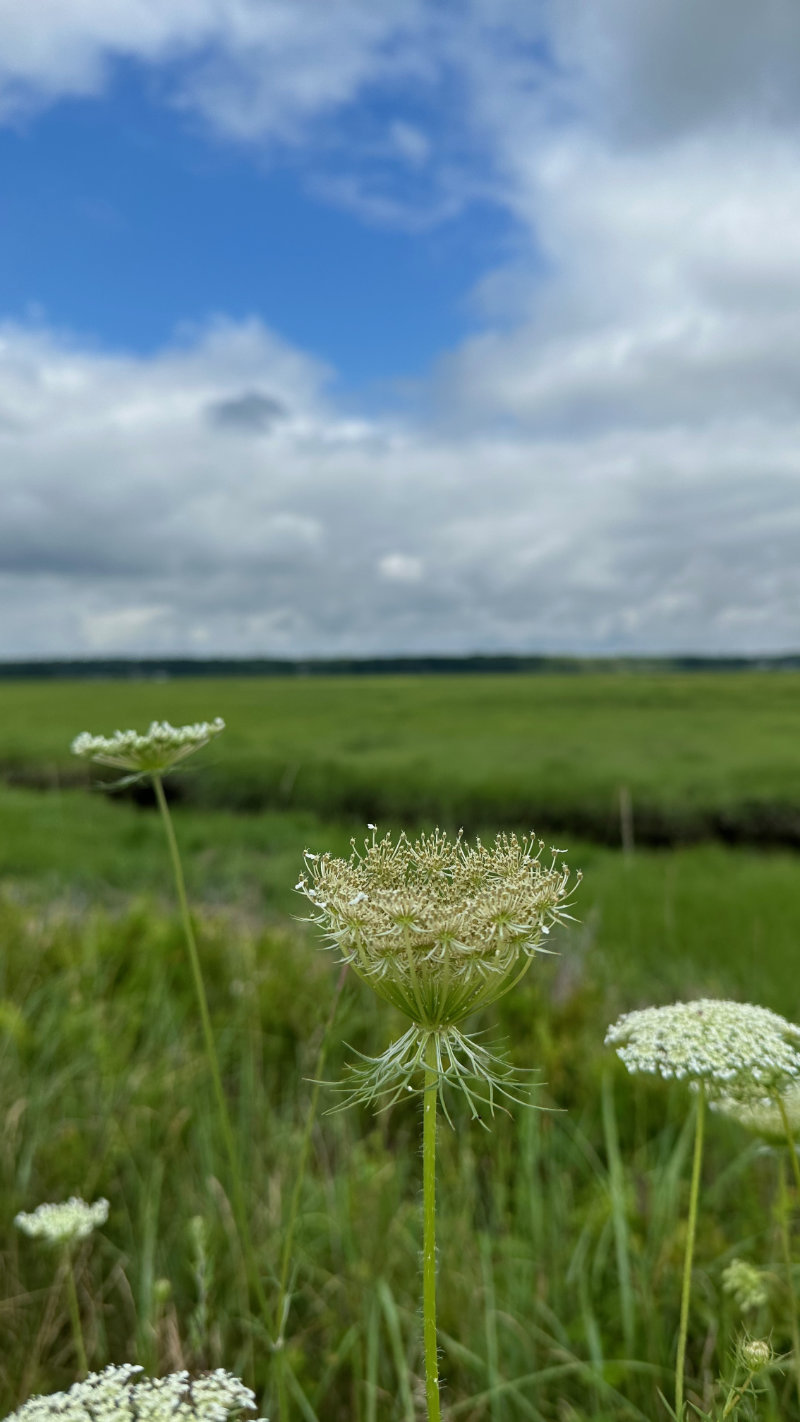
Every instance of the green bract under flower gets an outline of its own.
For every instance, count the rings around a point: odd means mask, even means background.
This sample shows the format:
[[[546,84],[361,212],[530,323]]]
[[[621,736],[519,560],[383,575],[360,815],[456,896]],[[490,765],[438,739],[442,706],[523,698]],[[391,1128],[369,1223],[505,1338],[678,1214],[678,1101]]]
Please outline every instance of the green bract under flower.
[[[108,1217],[109,1202],[102,1198],[90,1205],[79,1197],[71,1197],[68,1201],[61,1203],[44,1203],[31,1213],[19,1212],[13,1222],[22,1232],[31,1237],[43,1239],[52,1244],[65,1245],[76,1243],[88,1237],[95,1228],[105,1223]]]
[[[473,847],[438,830],[412,841],[402,832],[396,840],[375,835],[347,860],[306,852],[306,871],[296,887],[311,901],[311,920],[322,929],[329,943],[376,992],[410,1017],[414,1026],[379,1058],[369,1058],[353,1072],[351,1101],[368,1101],[382,1095],[392,1100],[414,1088],[432,1049],[438,1079],[463,1090],[475,1115],[477,1099],[493,1104],[495,1089],[507,1095],[516,1078],[510,1067],[459,1028],[469,1015],[498,998],[521,978],[553,926],[568,919],[569,871],[554,848],[545,860],[543,841],[499,834],[491,847],[476,841]],[[489,1095],[475,1097],[466,1083],[473,1077],[484,1082]]]
[[[659,1008],[647,1008],[624,1015],[607,1031],[606,1042],[615,1046],[619,1056],[630,1072],[651,1073],[690,1082],[696,1089],[702,1085],[710,1099],[754,1106],[783,1092],[800,1078],[800,1028],[765,1008],[735,1002],[703,999]]]
[[[490,848],[477,841],[473,847],[438,830],[411,842],[402,832],[395,842],[390,835],[366,841],[363,853],[354,847],[349,860],[306,852],[306,873],[296,887],[307,896],[315,910],[310,919],[322,928],[329,942],[374,989],[423,1027],[434,1028],[460,1022],[478,1007],[496,998],[539,950],[552,925],[568,918],[565,903],[569,889],[569,869],[557,859],[561,851],[552,850],[550,860],[543,863],[544,842],[500,834]]]
[[[244,1411],[251,1412],[255,1409],[255,1395],[237,1378],[221,1369],[192,1380],[184,1370],[159,1379],[143,1378],[140,1366],[124,1364],[108,1366],[101,1374],[91,1374],[65,1392],[31,1398],[8,1417],[7,1422],[47,1422],[57,1418],[64,1422],[165,1422],[172,1418],[195,1419],[199,1422],[226,1422]]]
[[[212,722],[199,722],[175,728],[168,722],[152,722],[147,733],[141,734],[133,730],[117,731],[109,737],[82,732],[72,742],[71,751],[79,757],[137,774],[161,774],[186,757],[207,744],[226,727],[221,717]]]

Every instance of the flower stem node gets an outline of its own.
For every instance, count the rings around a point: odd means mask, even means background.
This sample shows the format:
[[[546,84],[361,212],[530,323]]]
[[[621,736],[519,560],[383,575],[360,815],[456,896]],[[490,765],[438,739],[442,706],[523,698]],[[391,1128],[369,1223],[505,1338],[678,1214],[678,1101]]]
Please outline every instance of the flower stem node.
[[[211,722],[199,722],[175,728],[168,722],[153,721],[146,733],[142,734],[134,730],[116,731],[109,737],[83,732],[74,739],[71,748],[74,755],[138,775],[161,775],[187,756],[202,748],[225,729],[225,722],[219,717]]]
[[[493,1103],[493,1089],[505,1093],[514,1075],[509,1067],[459,1028],[472,1013],[498,999],[520,980],[537,952],[551,952],[541,944],[553,925],[569,920],[570,872],[554,850],[544,859],[545,845],[531,836],[498,835],[492,847],[477,840],[473,846],[438,830],[412,841],[406,835],[378,837],[374,830],[361,852],[354,843],[349,860],[306,851],[305,872],[297,886],[313,907],[309,919],[321,928],[329,945],[383,998],[411,1019],[413,1027],[380,1057],[354,1069],[352,1101],[368,1101],[384,1095],[391,1103],[409,1090],[421,1090],[420,1079],[428,1045],[433,1040],[438,1079],[465,1092],[474,1113],[476,1099]],[[488,1087],[488,1096],[472,1096],[465,1082],[475,1077]]]
[[[31,1213],[19,1212],[13,1222],[24,1233],[33,1238],[40,1238],[54,1245],[67,1246],[80,1242],[89,1236],[95,1228],[104,1224],[108,1218],[109,1203],[104,1197],[89,1205],[79,1197],[71,1197],[68,1201],[61,1203],[44,1203]]]
[[[7,1418],[6,1422],[69,1422],[163,1422],[176,1417],[192,1422],[225,1422],[255,1410],[255,1396],[239,1379],[221,1369],[193,1379],[184,1370],[155,1380],[141,1376],[142,1369],[137,1365],[110,1365],[101,1373],[93,1373],[64,1392],[31,1398]]]

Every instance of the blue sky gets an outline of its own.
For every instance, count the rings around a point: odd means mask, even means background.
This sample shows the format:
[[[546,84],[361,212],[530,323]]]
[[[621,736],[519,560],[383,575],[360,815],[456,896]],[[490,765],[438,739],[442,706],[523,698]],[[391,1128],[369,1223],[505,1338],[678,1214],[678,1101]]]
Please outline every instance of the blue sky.
[[[236,321],[255,315],[284,337],[328,363],[345,391],[400,381],[417,378],[442,350],[457,343],[479,324],[469,294],[484,271],[502,261],[514,244],[515,220],[501,203],[479,198],[429,227],[424,215],[403,225],[363,217],[336,205],[315,190],[326,170],[324,155],[237,145],[171,109],[143,65],[116,63],[103,95],[67,99],[0,129],[0,310],[17,320],[37,319],[109,347],[149,354],[175,338],[177,333],[218,313]],[[378,132],[417,122],[416,108],[399,97],[389,106],[372,99],[351,116],[351,125]],[[425,188],[412,160],[410,174],[390,174],[391,188]],[[380,156],[363,162],[381,176]]]
[[[800,13],[795,0],[603,0],[448,0],[45,0],[0,11],[0,656],[196,654],[300,656],[494,651],[599,653],[786,652],[800,645],[800,353]]]

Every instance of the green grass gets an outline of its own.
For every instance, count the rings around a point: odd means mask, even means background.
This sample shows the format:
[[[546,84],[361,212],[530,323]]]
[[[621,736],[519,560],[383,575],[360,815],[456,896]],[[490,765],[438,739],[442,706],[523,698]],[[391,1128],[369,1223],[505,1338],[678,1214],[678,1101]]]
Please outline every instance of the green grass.
[[[318,1046],[339,970],[319,948],[294,889],[304,846],[343,853],[366,808],[358,799],[386,782],[385,826],[472,806],[474,824],[488,834],[550,786],[558,808],[613,801],[619,784],[678,816],[700,805],[789,804],[798,793],[793,676],[737,677],[504,678],[0,687],[0,757],[45,789],[0,786],[0,1414],[36,1391],[67,1387],[76,1374],[68,1318],[51,1259],[12,1228],[13,1213],[74,1192],[111,1200],[109,1225],[83,1248],[77,1268],[90,1364],[139,1359],[151,1371],[222,1366],[241,1373],[274,1412],[268,1338],[251,1312],[160,822],[152,810],[119,796],[69,785],[77,770],[63,749],[75,731],[224,714],[231,728],[180,777],[174,824],[185,858],[227,1092],[242,1153],[256,1249],[271,1298]],[[537,959],[524,982],[479,1022],[519,1065],[539,1068],[538,1111],[516,1108],[486,1132],[457,1112],[456,1131],[442,1130],[439,1166],[440,1338],[448,1415],[471,1422],[656,1422],[658,1387],[669,1395],[677,1325],[691,1134],[690,1099],[681,1087],[629,1078],[602,1042],[607,1023],[627,1008],[704,994],[750,999],[800,1021],[800,866],[794,854],[711,843],[625,854],[569,831],[557,839],[584,880],[574,899],[578,923],[558,937],[559,957]],[[405,1101],[378,1117],[361,1110],[318,1116],[300,1202],[287,1347],[293,1417],[330,1422],[412,1422],[420,1400],[419,1106]],[[791,1338],[773,1210],[777,1161],[713,1114],[709,1121],[687,1373],[705,1405],[742,1321],[722,1289],[722,1269],[737,1254],[772,1271],[771,1303],[747,1325],[787,1350]],[[361,983],[346,985],[324,1075],[340,1079],[351,1052],[380,1052],[399,1024]],[[791,1373],[775,1373],[757,1415],[769,1422],[800,1422]],[[303,766],[329,768],[304,783]]]
[[[138,1359],[154,1370],[225,1365],[269,1393],[269,1351],[261,1329],[247,1312],[244,1276],[224,1184],[224,1166],[178,923],[153,901],[90,912],[68,901],[42,903],[33,883],[0,900],[0,1095],[4,1125],[0,1146],[0,1275],[3,1281],[0,1405],[9,1409],[31,1392],[67,1386],[74,1376],[69,1329],[48,1256],[9,1226],[15,1211],[74,1191],[111,1200],[110,1223],[81,1253],[77,1278],[91,1363]],[[442,1130],[439,1169],[440,1319],[444,1374],[453,1417],[652,1419],[656,1384],[669,1388],[681,1269],[689,1103],[685,1091],[630,1080],[601,1044],[609,1006],[604,971],[577,939],[563,942],[563,958],[535,964],[525,983],[485,1020],[520,1065],[538,1065],[547,1082],[533,1098],[551,1111],[517,1109],[486,1132],[458,1115],[458,1131]],[[405,1101],[382,1116],[356,1111],[319,1117],[303,1194],[294,1263],[288,1353],[300,1415],[331,1422],[411,1418],[420,1380],[418,1104]],[[334,963],[288,924],[262,928],[210,906],[201,914],[201,944],[226,1085],[244,1161],[252,1226],[267,1287],[275,1276],[318,1037],[334,989]],[[770,1213],[775,1161],[751,1148],[728,1121],[711,1119],[689,1371],[722,1366],[737,1320],[721,1288],[721,1270],[735,1253],[777,1268],[778,1248]],[[369,1053],[384,1047],[395,1024],[364,986],[352,982],[345,990],[325,1075],[340,1078],[351,1047]],[[788,1325],[779,1286],[761,1322],[783,1347]],[[207,1243],[202,1297],[192,1219],[202,1217]],[[779,1397],[766,1416],[793,1418],[790,1388],[777,1377]]]
[[[179,723],[221,714],[230,726],[224,737],[171,784],[193,803],[235,809],[306,808],[331,818],[434,819],[451,824],[531,823],[620,843],[620,789],[632,796],[635,836],[654,843],[716,835],[732,840],[798,843],[800,835],[800,673],[645,674],[235,679],[159,682],[8,682],[0,684],[0,763],[11,776],[49,787],[87,779],[87,770],[69,756],[69,741],[78,730],[107,731],[165,717]]]

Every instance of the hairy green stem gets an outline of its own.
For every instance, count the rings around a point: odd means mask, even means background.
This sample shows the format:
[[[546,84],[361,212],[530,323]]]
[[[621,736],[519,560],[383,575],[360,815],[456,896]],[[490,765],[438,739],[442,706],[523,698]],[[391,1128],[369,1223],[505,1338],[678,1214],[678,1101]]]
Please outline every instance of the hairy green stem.
[[[779,1164],[779,1209],[781,1244],[790,1305],[792,1341],[795,1381],[798,1399],[800,1403],[800,1327],[798,1323],[798,1301],[793,1276],[789,1227],[790,1215],[790,1203],[786,1177],[785,1162],[782,1155]],[[791,1143],[791,1132],[788,1137]]]
[[[184,934],[186,939],[202,1027],[208,1063],[230,1170],[235,1218],[249,1278],[261,1310],[265,1326],[268,1326],[269,1310],[256,1259],[245,1206],[240,1167],[229,1113],[223,1087],[195,934],[189,908],[182,865],[171,816],[160,775],[154,772],[152,780],[157,801],[163,822],[171,859]]]
[[[85,1378],[88,1374],[88,1363],[83,1333],[72,1256],[68,1245],[65,1251],[65,1267],[67,1295],[74,1345],[81,1378]]]
[[[702,1158],[705,1109],[705,1092],[702,1082],[699,1087],[696,1114],[695,1138],[683,1276],[678,1343],[676,1362],[675,1411],[679,1422],[683,1422],[684,1390],[684,1380],[692,1270],[696,1229]]]
[[[291,1300],[287,1293],[290,1264],[302,1186],[307,1165],[313,1127],[317,1112],[318,1100],[328,1043],[349,966],[346,961],[341,968],[329,1014],[324,1027],[314,1067],[313,1088],[305,1121],[298,1164],[289,1207],[289,1213],[282,1251],[274,1328],[275,1344],[275,1363],[277,1375],[278,1415],[280,1422],[285,1422],[289,1415],[285,1370],[283,1364],[284,1333]]]
[[[438,1078],[434,1034],[430,1033],[425,1056],[425,1084],[423,1100],[423,1207],[424,1211],[423,1252],[423,1317],[426,1393],[429,1422],[440,1422],[440,1407],[437,1342],[436,1299],[435,1191],[436,1187],[436,1119],[438,1092]]]

